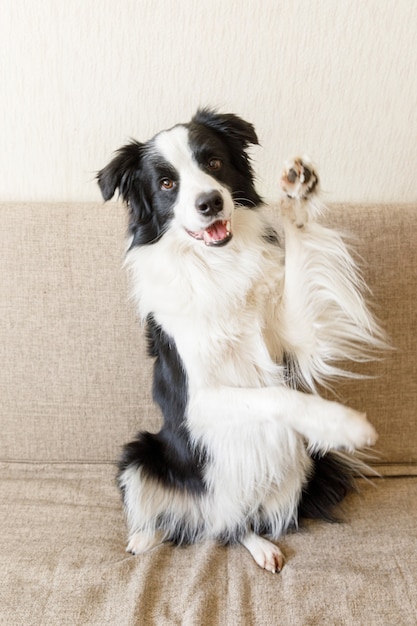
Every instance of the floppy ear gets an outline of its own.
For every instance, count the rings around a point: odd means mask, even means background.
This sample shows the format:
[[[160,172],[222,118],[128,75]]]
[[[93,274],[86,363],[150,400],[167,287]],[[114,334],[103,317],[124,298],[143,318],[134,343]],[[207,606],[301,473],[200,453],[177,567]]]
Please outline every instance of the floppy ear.
[[[98,172],[97,179],[101,192],[105,201],[110,200],[114,195],[117,188],[123,199],[127,202],[133,189],[134,183],[138,176],[140,169],[143,149],[143,145],[133,140],[131,143],[124,146],[117,151],[117,155],[108,165]]]
[[[250,204],[257,205],[262,201],[260,197],[257,193],[254,186],[254,174],[250,157],[247,152],[247,149],[250,144],[259,144],[253,125],[233,114],[220,114],[208,108],[199,109],[191,122],[205,126],[218,134],[223,141],[229,148],[230,157],[233,164],[242,177],[242,188],[243,194]]]
[[[146,191],[142,178],[142,162],[144,154],[144,144],[134,141],[118,150],[114,159],[98,173],[97,178],[103,197],[106,201],[111,199],[117,188],[127,206],[129,214],[129,230],[132,236],[131,247],[154,242],[162,235],[157,216],[152,207],[152,203]]]
[[[244,150],[251,144],[259,145],[257,136],[253,125],[237,116],[233,114],[220,114],[208,108],[204,108],[198,110],[192,121],[207,126],[213,130],[224,135],[229,141],[238,143],[240,148]]]

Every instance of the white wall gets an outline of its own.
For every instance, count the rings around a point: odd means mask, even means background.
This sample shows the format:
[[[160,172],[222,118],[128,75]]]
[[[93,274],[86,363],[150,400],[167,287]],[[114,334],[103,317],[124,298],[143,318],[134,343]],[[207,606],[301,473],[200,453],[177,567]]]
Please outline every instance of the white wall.
[[[412,0],[0,0],[0,127],[0,200],[99,200],[94,172],[105,164],[113,151],[132,136],[143,141],[161,129],[189,119],[198,105],[214,105],[239,114],[255,124],[263,147],[254,149],[260,192],[269,197],[276,195],[278,173],[285,157],[306,151],[317,163],[329,201],[416,201],[417,193],[417,2]]]

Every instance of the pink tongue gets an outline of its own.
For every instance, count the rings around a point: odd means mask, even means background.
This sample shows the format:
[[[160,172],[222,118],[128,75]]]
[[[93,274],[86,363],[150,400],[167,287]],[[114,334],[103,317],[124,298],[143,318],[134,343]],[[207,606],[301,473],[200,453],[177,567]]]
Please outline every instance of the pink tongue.
[[[206,243],[207,242],[220,241],[226,238],[228,234],[227,227],[227,222],[217,221],[209,227],[203,232],[203,236]]]

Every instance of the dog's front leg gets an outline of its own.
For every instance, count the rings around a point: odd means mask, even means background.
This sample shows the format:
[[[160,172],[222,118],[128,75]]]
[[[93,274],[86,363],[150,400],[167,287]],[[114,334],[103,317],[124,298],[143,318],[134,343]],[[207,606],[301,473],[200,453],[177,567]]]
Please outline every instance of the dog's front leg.
[[[251,388],[219,387],[194,391],[191,395],[188,410],[188,419],[194,436],[208,443],[212,435],[216,436],[220,429],[233,427],[238,433],[240,428],[249,425],[263,425],[276,422],[286,425],[305,437],[310,449],[324,452],[332,448],[336,449],[341,448],[352,450],[373,445],[378,437],[375,430],[367,420],[365,415],[334,401],[326,400],[316,395],[307,394],[282,386],[276,387]]]
[[[282,174],[281,185],[286,194],[281,203],[282,219],[285,243],[285,273],[283,293],[277,319],[281,342],[288,358],[289,370],[293,377],[293,385],[314,391],[317,383],[326,385],[336,377],[349,376],[349,372],[339,366],[347,361],[362,362],[373,358],[374,352],[385,348],[383,333],[367,307],[364,295],[366,287],[343,239],[339,233],[318,223],[317,218],[324,207],[320,202],[317,193],[318,177],[309,163],[301,159],[294,159]]]
[[[128,544],[126,551],[134,555],[141,554],[149,551],[155,547],[163,543],[164,537],[162,532],[151,530],[137,531],[130,535]]]
[[[250,530],[241,542],[244,547],[248,550],[257,564],[262,568],[273,573],[279,573],[283,567],[284,559],[282,552],[277,545],[266,539],[257,535]]]

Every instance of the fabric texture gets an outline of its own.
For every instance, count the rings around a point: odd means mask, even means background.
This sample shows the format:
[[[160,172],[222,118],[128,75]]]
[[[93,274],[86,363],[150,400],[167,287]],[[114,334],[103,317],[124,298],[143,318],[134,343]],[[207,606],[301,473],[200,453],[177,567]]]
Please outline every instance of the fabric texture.
[[[243,546],[221,547],[212,542],[179,548],[163,545],[144,555],[135,557],[125,553],[125,530],[121,507],[114,483],[114,468],[104,465],[68,465],[2,464],[1,469],[0,550],[1,556],[0,623],[10,626],[106,625],[111,626],[265,626],[335,626],[415,626],[417,613],[415,546],[417,539],[415,502],[417,477],[378,479],[374,485],[362,484],[361,495],[352,495],[344,504],[346,522],[341,524],[308,523],[303,531],[286,536],[279,544],[287,560],[281,574],[273,575],[260,569]]]
[[[0,407],[0,623],[10,626],[101,625],[262,625],[416,625],[417,618],[415,549],[417,544],[417,440],[416,417],[417,391],[417,205],[333,206],[325,221],[351,234],[359,263],[372,292],[371,302],[395,349],[376,362],[356,368],[372,378],[339,384],[334,391],[341,400],[366,412],[380,434],[374,465],[385,478],[361,482],[361,493],[350,495],[343,505],[345,524],[307,523],[301,532],[287,535],[280,544],[287,560],[281,575],[273,575],[259,569],[243,546],[221,547],[211,542],[180,548],[163,545],[138,558],[125,553],[125,523],[115,480],[115,464],[121,448],[140,429],[158,430],[161,419],[151,399],[152,362],[147,358],[141,328],[128,297],[129,290],[122,265],[126,222],[124,208],[116,204],[0,204],[0,384],[2,401]]]

